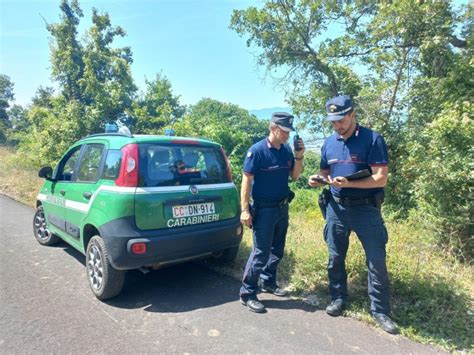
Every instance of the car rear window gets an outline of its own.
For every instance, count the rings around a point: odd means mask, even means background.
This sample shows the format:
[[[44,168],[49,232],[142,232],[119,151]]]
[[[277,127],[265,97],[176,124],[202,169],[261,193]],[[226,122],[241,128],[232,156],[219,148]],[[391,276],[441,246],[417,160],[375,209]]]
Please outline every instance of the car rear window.
[[[102,177],[104,179],[116,179],[118,176],[122,157],[122,153],[121,150],[112,150],[112,149],[108,151],[106,159]]]
[[[223,183],[227,182],[226,163],[219,148],[211,146],[185,145],[145,144],[139,144],[139,152],[140,156],[139,169],[139,187],[195,185]]]

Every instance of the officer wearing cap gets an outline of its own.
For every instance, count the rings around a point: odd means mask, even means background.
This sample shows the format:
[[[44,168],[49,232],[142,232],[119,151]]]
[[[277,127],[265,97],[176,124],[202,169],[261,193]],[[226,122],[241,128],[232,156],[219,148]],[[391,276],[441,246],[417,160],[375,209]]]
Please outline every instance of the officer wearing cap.
[[[286,296],[286,291],[278,287],[277,280],[277,267],[283,256],[288,225],[288,207],[290,192],[288,185],[289,176],[294,180],[298,179],[302,170],[302,163],[304,151],[304,144],[302,140],[298,141],[299,148],[293,153],[287,142],[290,131],[294,131],[293,124],[293,116],[283,112],[275,112],[272,116],[269,128],[269,136],[253,145],[247,152],[244,162],[241,192],[241,222],[253,230],[253,248],[245,268],[240,293],[240,301],[251,311],[259,313],[265,312],[265,307],[257,298],[257,291],[268,292],[278,296]],[[250,207],[250,195],[251,195],[254,203]]]
[[[329,290],[332,302],[325,310],[330,316],[340,316],[346,306],[347,294],[347,276],[345,268],[345,259],[349,244],[349,235],[353,230],[361,242],[365,252],[368,269],[368,292],[371,303],[371,313],[375,321],[388,333],[398,333],[397,325],[390,319],[389,281],[386,263],[386,246],[388,235],[381,214],[380,206],[383,200],[383,189],[387,182],[388,168],[388,159],[387,148],[383,138],[380,134],[358,124],[351,98],[345,95],[332,98],[326,104],[327,120],[331,121],[335,133],[326,139],[321,149],[320,174],[309,176],[309,186],[316,187],[325,184],[330,184],[330,199],[325,205],[326,223],[324,230],[324,237],[328,246],[329,256],[328,268]],[[351,181],[345,177],[367,168],[372,174],[367,177]]]

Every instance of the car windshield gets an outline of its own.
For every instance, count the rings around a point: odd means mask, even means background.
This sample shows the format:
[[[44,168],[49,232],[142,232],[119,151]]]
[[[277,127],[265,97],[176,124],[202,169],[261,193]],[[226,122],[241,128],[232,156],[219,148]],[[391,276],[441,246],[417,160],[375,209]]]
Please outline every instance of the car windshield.
[[[227,182],[226,163],[219,148],[210,146],[184,145],[146,144],[139,144],[139,152],[140,156],[139,169],[140,174],[139,187],[169,186],[213,184]]]

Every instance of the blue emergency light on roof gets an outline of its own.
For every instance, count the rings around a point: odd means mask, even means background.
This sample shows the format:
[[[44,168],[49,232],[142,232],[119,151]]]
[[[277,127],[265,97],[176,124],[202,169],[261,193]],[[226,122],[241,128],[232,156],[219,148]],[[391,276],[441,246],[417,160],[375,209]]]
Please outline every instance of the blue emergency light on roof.
[[[118,126],[114,123],[111,124],[107,123],[105,125],[105,133],[117,133],[118,131]]]
[[[175,136],[175,130],[170,128],[165,128],[165,131],[164,132],[166,136]]]

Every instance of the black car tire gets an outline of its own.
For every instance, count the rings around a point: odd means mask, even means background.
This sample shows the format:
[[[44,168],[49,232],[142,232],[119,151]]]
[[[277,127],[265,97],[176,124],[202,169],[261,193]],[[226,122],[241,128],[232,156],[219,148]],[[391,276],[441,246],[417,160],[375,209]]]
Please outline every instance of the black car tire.
[[[215,259],[217,263],[222,264],[229,264],[233,262],[236,258],[238,254],[239,248],[239,246],[235,247],[232,247],[224,250],[220,253],[215,256]]]
[[[60,240],[60,238],[50,232],[47,226],[46,220],[43,207],[41,205],[37,207],[33,220],[33,231],[35,238],[39,244],[46,246],[51,246],[58,243]]]
[[[100,236],[96,235],[91,238],[88,244],[86,252],[86,268],[87,276],[91,290],[99,300],[105,300],[117,296],[121,291],[123,287],[125,278],[125,271],[114,269],[109,260],[107,249],[103,240]]]

